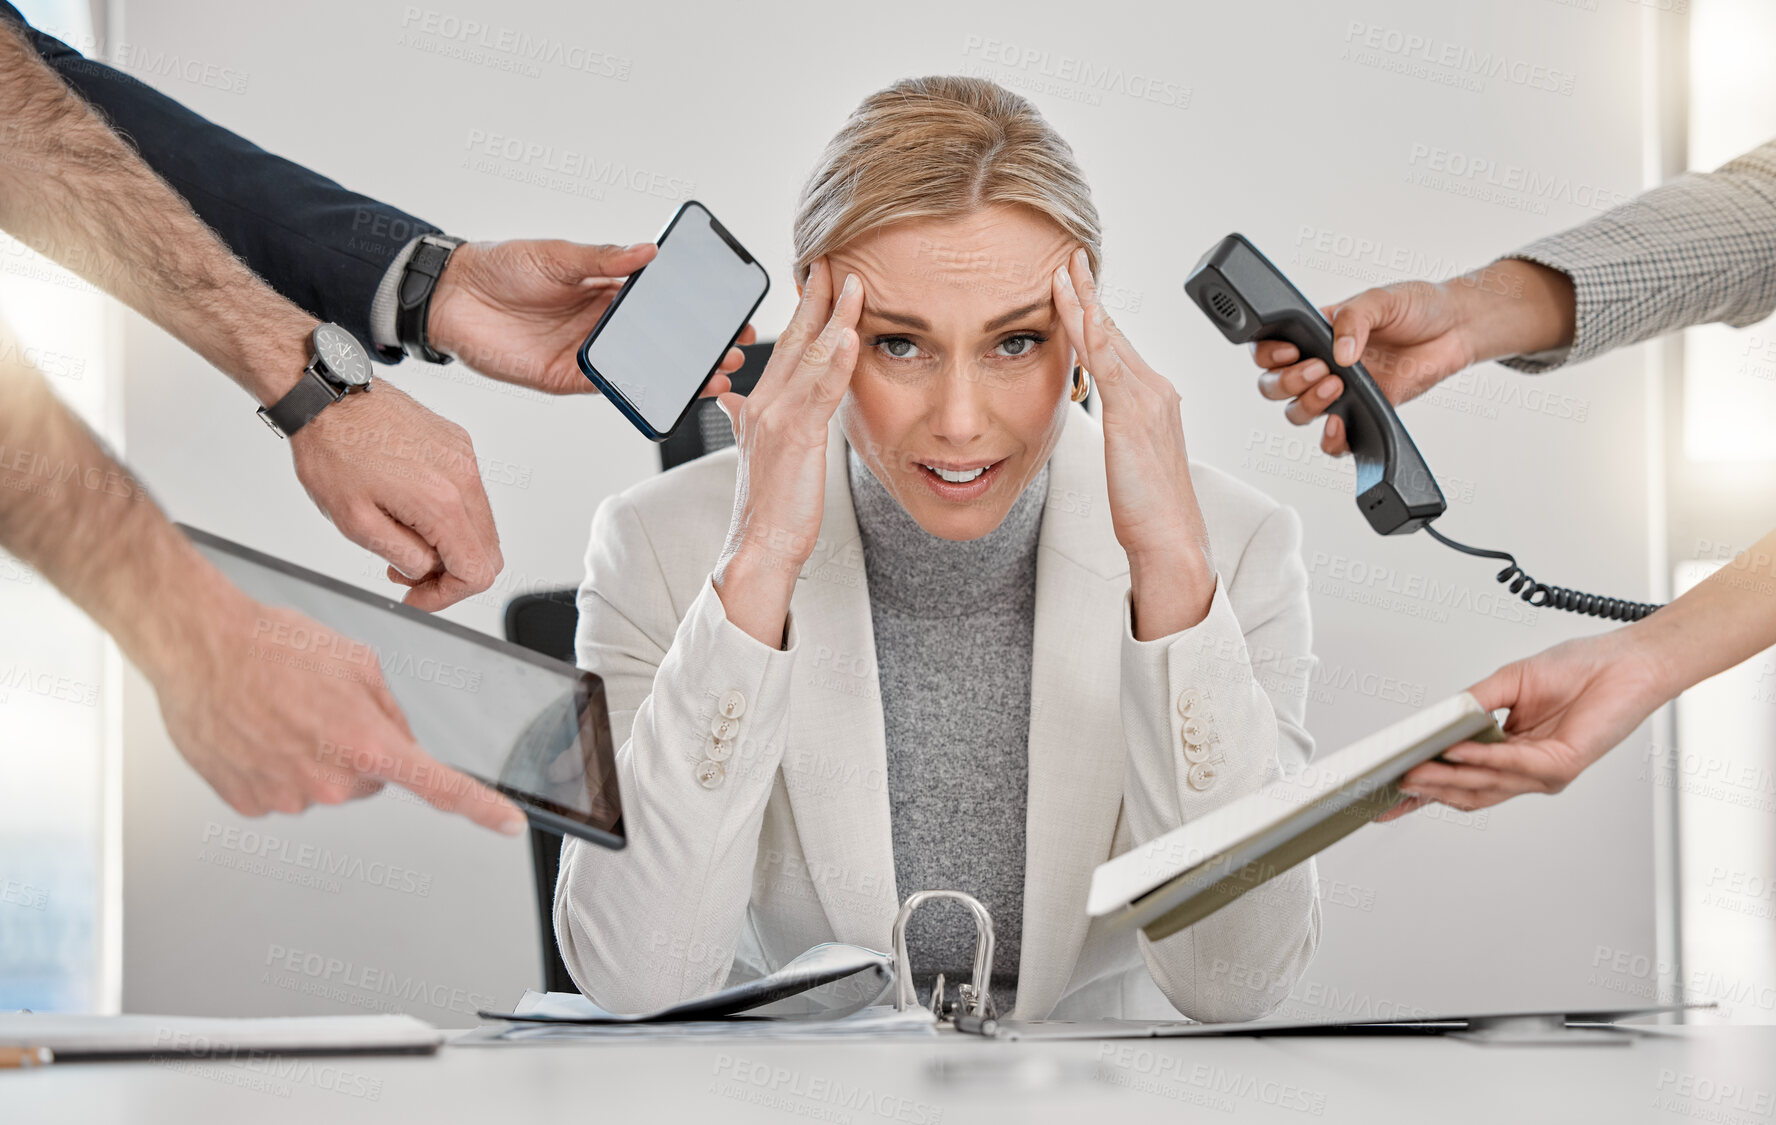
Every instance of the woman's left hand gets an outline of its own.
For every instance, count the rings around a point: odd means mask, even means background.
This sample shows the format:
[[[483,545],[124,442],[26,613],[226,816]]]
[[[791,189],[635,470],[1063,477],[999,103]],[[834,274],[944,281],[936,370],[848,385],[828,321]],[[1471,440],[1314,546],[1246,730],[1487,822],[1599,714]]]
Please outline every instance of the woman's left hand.
[[[1053,277],[1054,300],[1077,359],[1091,375],[1101,396],[1109,496],[1115,534],[1129,557],[1137,640],[1159,639],[1195,625],[1206,616],[1216,587],[1207,533],[1191,480],[1180,412],[1181,398],[1172,383],[1145,363],[1100,304],[1083,247]]]

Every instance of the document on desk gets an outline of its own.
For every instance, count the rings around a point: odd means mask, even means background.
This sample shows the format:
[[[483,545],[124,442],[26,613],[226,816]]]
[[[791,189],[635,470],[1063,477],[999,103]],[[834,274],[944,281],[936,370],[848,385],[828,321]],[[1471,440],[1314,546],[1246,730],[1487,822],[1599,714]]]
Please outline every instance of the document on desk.
[[[443,1040],[442,1032],[429,1024],[407,1015],[359,1015],[312,1017],[222,1018],[143,1015],[92,1015],[23,1012],[0,1014],[0,1046],[50,1047],[57,1059],[102,1059],[168,1057],[224,1058],[256,1054],[431,1053]]]
[[[825,1036],[837,1034],[920,1034],[933,1032],[935,1021],[929,1010],[901,1013],[877,1004],[893,982],[892,960],[887,955],[857,946],[829,943],[814,947],[773,973],[699,998],[647,1013],[621,1014],[606,1012],[580,993],[527,993],[511,1013],[480,1011],[479,1017],[507,1024],[482,1027],[455,1041],[457,1045],[565,1040],[612,1036]]]
[[[1393,806],[1401,797],[1397,782],[1408,770],[1462,741],[1502,741],[1503,735],[1494,719],[1470,694],[1450,697],[1262,789],[1099,865],[1093,873],[1087,908],[1091,917],[1110,916],[1114,927],[1138,926],[1154,941],[1184,929],[1348,835]]]

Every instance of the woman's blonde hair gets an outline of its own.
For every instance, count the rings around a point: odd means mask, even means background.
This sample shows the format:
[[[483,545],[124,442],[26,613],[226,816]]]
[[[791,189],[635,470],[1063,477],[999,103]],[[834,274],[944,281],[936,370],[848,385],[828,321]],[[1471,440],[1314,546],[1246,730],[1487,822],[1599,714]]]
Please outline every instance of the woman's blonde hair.
[[[865,98],[827,146],[801,192],[793,229],[796,280],[805,281],[810,263],[868,233],[911,219],[957,219],[991,205],[1022,205],[1049,219],[1086,248],[1094,277],[1099,273],[1101,224],[1085,180],[1069,147],[1027,100],[988,80],[959,76],[908,78]]]

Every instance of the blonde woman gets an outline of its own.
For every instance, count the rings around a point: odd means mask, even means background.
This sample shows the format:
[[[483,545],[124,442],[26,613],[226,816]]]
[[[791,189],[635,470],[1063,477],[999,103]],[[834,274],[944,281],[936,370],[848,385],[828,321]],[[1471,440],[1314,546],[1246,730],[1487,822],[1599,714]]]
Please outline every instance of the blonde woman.
[[[704,994],[834,939],[886,950],[899,901],[919,889],[965,889],[992,911],[999,939],[992,988],[999,1013],[1018,1017],[1254,1019],[1278,1006],[1312,957],[1320,924],[1311,862],[1186,931],[1159,942],[1091,925],[1083,905],[1095,865],[1254,790],[1312,752],[1302,721],[1312,634],[1297,520],[1289,509],[1187,456],[1178,392],[1118,331],[1096,298],[1100,221],[1070,149],[1025,100],[981,79],[908,79],[865,100],[829,145],[802,194],[793,231],[800,302],[753,394],[722,396],[738,445],[609,498],[596,513],[580,600],[579,664],[603,676],[616,728],[630,846],[620,853],[567,843],[556,898],[556,935],[575,981],[601,1006],[633,1012]],[[924,908],[908,931],[918,986],[967,980],[974,946],[968,917]],[[1091,378],[1102,402],[1102,426],[1074,404]]]

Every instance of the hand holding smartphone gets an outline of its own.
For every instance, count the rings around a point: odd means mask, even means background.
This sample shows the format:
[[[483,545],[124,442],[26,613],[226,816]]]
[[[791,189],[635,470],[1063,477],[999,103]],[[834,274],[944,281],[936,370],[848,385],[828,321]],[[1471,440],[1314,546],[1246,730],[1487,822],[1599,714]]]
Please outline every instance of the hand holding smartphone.
[[[665,441],[681,423],[768,292],[770,281],[764,269],[701,202],[688,201],[677,210],[657,240],[658,252],[653,261],[630,276],[577,353],[580,369],[643,434],[657,442]]]

